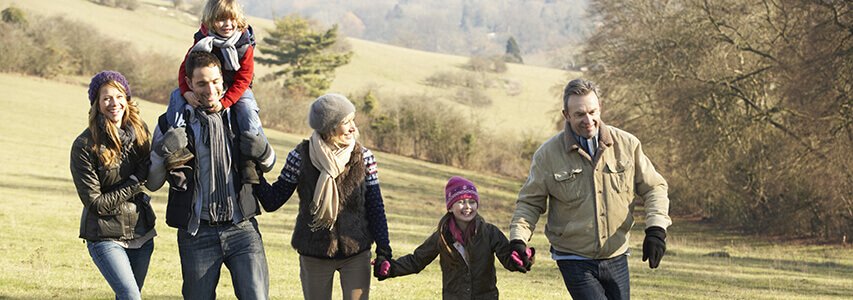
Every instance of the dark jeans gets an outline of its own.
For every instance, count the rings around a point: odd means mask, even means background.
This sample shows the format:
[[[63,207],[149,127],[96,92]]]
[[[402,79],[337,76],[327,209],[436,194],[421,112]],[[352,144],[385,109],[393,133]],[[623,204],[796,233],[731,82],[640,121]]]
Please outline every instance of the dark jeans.
[[[610,259],[594,260],[558,260],[557,263],[563,277],[566,286],[570,294],[573,299],[583,300],[590,299],[594,300],[603,299],[630,299],[629,275],[627,255],[621,255]]]
[[[178,230],[177,237],[180,256],[183,281],[182,293],[185,299],[216,299],[215,293],[223,262],[230,271],[236,297],[240,299],[268,299],[269,280],[267,263],[263,245],[256,220],[252,218],[237,224],[230,224],[215,226],[202,221],[195,236],[191,235],[183,230]]]
[[[154,247],[154,243],[153,238],[142,245],[139,249],[127,249],[112,241],[87,241],[87,247],[94,262],[114,292],[116,299],[141,299],[141,290],[147,273],[150,260]]]

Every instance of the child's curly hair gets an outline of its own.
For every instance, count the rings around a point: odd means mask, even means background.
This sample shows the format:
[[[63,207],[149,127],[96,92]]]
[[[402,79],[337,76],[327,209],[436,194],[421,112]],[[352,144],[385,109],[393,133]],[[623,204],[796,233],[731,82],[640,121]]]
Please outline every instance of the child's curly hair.
[[[219,20],[234,19],[236,22],[238,30],[242,31],[249,26],[241,6],[237,2],[237,0],[209,0],[206,4],[203,11],[201,21],[202,24],[209,29],[213,28],[215,22]]]

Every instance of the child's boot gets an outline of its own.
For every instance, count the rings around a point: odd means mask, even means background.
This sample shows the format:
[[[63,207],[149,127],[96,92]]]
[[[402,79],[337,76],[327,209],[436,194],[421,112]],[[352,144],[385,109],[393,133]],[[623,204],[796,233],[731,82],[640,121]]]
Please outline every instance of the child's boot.
[[[245,184],[260,184],[258,170],[256,166],[256,162],[254,160],[244,157],[241,160],[241,170],[242,182]]]

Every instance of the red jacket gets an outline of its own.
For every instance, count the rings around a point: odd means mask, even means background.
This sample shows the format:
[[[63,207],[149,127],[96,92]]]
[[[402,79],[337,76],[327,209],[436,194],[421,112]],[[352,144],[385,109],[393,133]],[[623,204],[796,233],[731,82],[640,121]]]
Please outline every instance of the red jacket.
[[[236,103],[246,90],[251,87],[254,74],[254,63],[253,56],[255,41],[252,28],[250,26],[242,32],[242,35],[236,44],[240,56],[239,59],[240,68],[238,71],[228,70],[222,70],[224,83],[227,90],[220,102],[225,109]],[[190,90],[185,75],[185,68],[186,58],[193,47],[191,46],[180,66],[179,73],[179,85],[182,95]],[[194,35],[194,41],[193,45],[208,35],[208,30],[203,24]],[[223,58],[219,47],[214,47],[212,53],[222,62]]]

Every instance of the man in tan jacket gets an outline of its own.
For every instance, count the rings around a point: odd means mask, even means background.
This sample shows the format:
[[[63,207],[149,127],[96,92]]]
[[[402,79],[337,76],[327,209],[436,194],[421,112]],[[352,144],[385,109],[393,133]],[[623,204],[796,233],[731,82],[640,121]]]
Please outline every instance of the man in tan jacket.
[[[534,154],[528,178],[519,193],[517,204],[510,226],[511,247],[526,262],[525,249],[540,216],[547,211],[548,215],[544,232],[551,245],[551,256],[557,263],[569,292],[574,299],[630,299],[628,263],[630,230],[633,225],[634,195],[643,197],[645,210],[645,239],[643,245],[643,261],[648,260],[650,268],[656,268],[665,252],[666,229],[671,223],[668,213],[669,205],[666,182],[645,155],[638,139],[629,133],[603,123],[600,118],[601,112],[598,89],[595,83],[584,79],[575,79],[568,83],[564,91],[562,113],[567,122],[565,130],[546,141]]]

